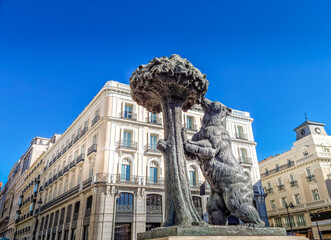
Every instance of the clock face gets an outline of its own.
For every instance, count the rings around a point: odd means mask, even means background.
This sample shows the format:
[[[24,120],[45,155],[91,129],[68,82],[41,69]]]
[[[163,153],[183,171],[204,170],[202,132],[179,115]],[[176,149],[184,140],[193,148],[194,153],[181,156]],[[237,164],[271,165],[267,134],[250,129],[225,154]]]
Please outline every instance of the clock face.
[[[321,129],[317,127],[316,126],[315,131],[316,133],[320,134],[321,133]]]

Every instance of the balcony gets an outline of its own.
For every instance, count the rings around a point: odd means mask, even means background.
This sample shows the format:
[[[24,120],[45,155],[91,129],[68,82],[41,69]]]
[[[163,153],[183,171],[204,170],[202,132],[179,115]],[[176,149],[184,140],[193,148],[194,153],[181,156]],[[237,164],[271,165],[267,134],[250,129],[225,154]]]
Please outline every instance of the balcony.
[[[273,188],[270,188],[266,189],[266,191],[268,194],[273,193]]]
[[[246,140],[247,142],[248,138],[247,134],[241,133],[236,133],[236,139],[245,140]]]
[[[146,118],[146,122],[150,123],[151,124],[158,125],[162,125],[162,119],[159,117],[154,117],[150,116]]]
[[[82,162],[84,162],[85,158],[85,154],[83,153],[81,154],[77,157],[76,162],[77,165]]]
[[[133,205],[116,205],[116,213],[119,214],[133,214]]]
[[[153,214],[151,215],[156,214],[162,214],[162,206],[147,205],[146,208],[146,214]]]
[[[195,124],[185,124],[186,129],[189,131],[196,131],[194,132],[198,131],[197,125]]]
[[[279,186],[278,184],[278,189],[280,190],[284,190],[285,188],[284,184],[280,184]]]
[[[121,112],[120,114],[120,118],[125,119],[132,120],[136,121],[137,119],[137,114],[128,112]]]
[[[87,132],[88,128],[89,127],[84,127],[84,128],[81,133],[80,136],[81,137]]]
[[[252,165],[252,158],[248,157],[244,156],[246,157],[239,157],[239,163],[242,164],[248,165]]]
[[[310,176],[306,176],[307,182],[309,182],[316,181],[315,176],[316,175],[308,175]]]
[[[146,185],[154,185],[163,186],[164,184],[164,179],[159,177],[160,178],[147,178],[146,181]]]
[[[118,183],[134,184],[138,184],[138,177],[134,175],[133,175],[117,174],[116,181]]]
[[[92,182],[92,177],[89,178],[83,182],[83,189],[87,188],[87,187],[91,186]]]
[[[292,187],[298,186],[298,185],[297,181],[291,181],[290,184],[291,188]]]
[[[58,178],[60,178],[63,174],[63,170],[61,169],[58,173]]]
[[[146,152],[149,153],[156,153],[161,154],[161,153],[157,148],[157,144],[152,144],[150,145],[146,145]]]
[[[97,144],[94,144],[88,148],[88,152],[87,156],[88,156],[93,153],[95,152],[96,154],[97,150]]]
[[[97,123],[99,121],[100,117],[98,114],[97,116],[94,116],[96,117],[92,120],[91,124],[91,127]]]
[[[67,150],[73,145],[73,141],[70,141],[67,146],[66,148]]]
[[[70,164],[70,169],[76,166],[76,159],[75,159],[71,161]]]
[[[123,149],[137,150],[137,142],[129,141],[120,141],[117,143],[118,147],[118,148]]]
[[[63,174],[64,174],[69,171],[69,165],[66,165],[63,169]]]

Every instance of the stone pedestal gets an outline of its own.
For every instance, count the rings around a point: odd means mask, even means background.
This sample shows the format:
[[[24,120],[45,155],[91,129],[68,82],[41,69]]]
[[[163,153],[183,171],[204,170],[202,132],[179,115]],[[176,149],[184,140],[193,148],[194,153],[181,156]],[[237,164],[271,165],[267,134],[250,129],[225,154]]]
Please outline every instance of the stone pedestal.
[[[205,240],[203,239],[210,240],[270,240],[305,240],[305,237],[291,236],[286,236],[286,232],[285,228],[261,228],[241,226],[220,226],[208,225],[203,227],[199,226],[193,227],[175,227],[160,228],[154,229],[150,231],[138,234],[137,239],[140,240]]]

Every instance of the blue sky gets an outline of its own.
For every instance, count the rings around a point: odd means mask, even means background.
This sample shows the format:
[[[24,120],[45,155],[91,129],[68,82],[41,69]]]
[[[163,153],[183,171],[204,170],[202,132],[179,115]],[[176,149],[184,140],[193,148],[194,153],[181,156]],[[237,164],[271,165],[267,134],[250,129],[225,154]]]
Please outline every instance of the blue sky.
[[[295,139],[294,128],[303,122],[305,111],[310,120],[325,122],[327,131],[331,133],[331,79],[331,1],[325,1],[197,1],[81,1],[0,0],[0,126],[1,140],[0,144],[1,158],[0,180],[4,182],[12,166],[26,150],[34,136],[50,137],[55,133],[62,133],[86,106],[108,80],[114,80],[126,83],[137,66],[146,63],[154,57],[170,55],[176,53],[188,59],[206,75],[211,85],[206,97],[217,100],[232,108],[249,111],[254,119],[253,127],[259,160],[289,149]]]

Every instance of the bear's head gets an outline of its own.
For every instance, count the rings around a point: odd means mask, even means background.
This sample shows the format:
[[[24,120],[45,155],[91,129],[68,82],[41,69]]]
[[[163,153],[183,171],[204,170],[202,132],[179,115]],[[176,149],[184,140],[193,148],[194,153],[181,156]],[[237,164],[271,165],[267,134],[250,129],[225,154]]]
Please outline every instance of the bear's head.
[[[203,109],[205,113],[203,119],[203,125],[206,126],[217,126],[221,125],[225,128],[225,121],[226,117],[232,113],[232,109],[227,107],[221,103],[217,101],[213,102],[208,99],[204,97],[201,100],[201,106]]]

